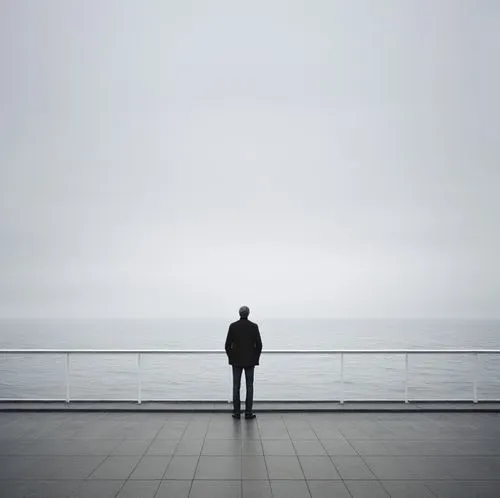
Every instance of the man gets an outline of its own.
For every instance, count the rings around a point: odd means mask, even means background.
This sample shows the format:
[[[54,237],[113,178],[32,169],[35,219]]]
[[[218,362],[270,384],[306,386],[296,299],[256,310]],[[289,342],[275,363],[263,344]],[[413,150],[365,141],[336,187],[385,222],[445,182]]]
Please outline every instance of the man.
[[[240,391],[242,372],[245,369],[246,389],[245,419],[252,419],[257,416],[252,412],[253,398],[254,366],[259,365],[259,360],[262,349],[262,343],[259,330],[258,325],[247,319],[250,311],[247,306],[242,306],[239,310],[240,320],[230,324],[225,344],[225,349],[228,357],[229,363],[232,367],[233,373],[233,412],[232,417],[236,419],[240,419],[241,406],[240,397]]]

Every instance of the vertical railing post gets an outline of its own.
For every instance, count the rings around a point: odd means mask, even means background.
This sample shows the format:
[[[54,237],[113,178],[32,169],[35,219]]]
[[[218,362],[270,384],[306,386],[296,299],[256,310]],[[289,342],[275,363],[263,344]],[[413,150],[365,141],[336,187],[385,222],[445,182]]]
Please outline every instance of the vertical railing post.
[[[340,403],[343,404],[344,402],[344,353],[341,353],[341,386]]]
[[[478,402],[477,387],[478,367],[478,353],[474,353],[473,356],[473,402],[476,403]]]
[[[142,354],[138,353],[137,357],[138,377],[138,404],[142,404],[142,387],[141,368],[141,360]]]
[[[408,403],[408,353],[405,353],[405,403]]]
[[[232,403],[232,399],[233,383],[232,366],[230,366],[229,373],[229,378],[230,382],[229,383],[230,387],[228,399],[228,404]],[[234,411],[234,406],[233,409]]]
[[[65,401],[68,405],[70,402],[70,354],[68,351],[65,356],[65,372],[66,394]]]

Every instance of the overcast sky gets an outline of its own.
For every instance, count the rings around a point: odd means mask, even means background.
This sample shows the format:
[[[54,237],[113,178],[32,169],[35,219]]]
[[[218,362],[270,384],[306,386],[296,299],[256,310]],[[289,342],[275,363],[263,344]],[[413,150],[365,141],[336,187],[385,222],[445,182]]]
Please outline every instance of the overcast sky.
[[[223,317],[236,315],[239,305],[247,304],[255,317],[500,317],[500,4],[494,0],[340,1],[324,0],[239,2],[214,0],[139,1],[131,0],[34,1],[2,0],[0,10],[0,316],[146,317],[151,316]]]

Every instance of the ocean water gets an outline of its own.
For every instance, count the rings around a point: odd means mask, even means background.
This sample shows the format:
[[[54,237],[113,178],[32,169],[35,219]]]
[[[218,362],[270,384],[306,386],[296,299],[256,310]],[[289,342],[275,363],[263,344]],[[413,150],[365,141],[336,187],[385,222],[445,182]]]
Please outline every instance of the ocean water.
[[[349,320],[327,319],[262,319],[251,317],[260,327],[264,348],[260,366],[256,368],[255,395],[256,400],[338,400],[340,396],[340,357],[328,355],[266,355],[266,349],[381,349],[390,348],[413,349],[462,349],[469,348],[500,349],[500,320]],[[95,320],[0,320],[0,349],[12,348],[175,349],[222,349],[230,320],[205,319]],[[231,392],[231,372],[225,355],[143,355],[141,369],[142,399],[169,400],[228,400]],[[137,357],[133,355],[82,355],[71,355],[71,399],[137,399]],[[65,357],[61,355],[8,355],[0,353],[0,398],[30,399],[36,398],[65,399]],[[432,399],[471,399],[473,394],[473,355],[441,355],[411,355],[409,359],[409,398],[413,400]],[[345,355],[344,378],[345,399],[404,399],[404,355]],[[479,355],[477,375],[479,399],[500,399],[500,355]]]

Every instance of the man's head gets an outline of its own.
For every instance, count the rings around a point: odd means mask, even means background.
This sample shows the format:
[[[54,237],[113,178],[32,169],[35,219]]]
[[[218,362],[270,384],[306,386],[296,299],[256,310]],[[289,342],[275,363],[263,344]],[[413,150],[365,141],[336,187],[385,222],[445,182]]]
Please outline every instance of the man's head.
[[[247,306],[242,306],[241,308],[240,306],[239,313],[240,317],[244,319],[248,318],[250,310],[249,309]]]

